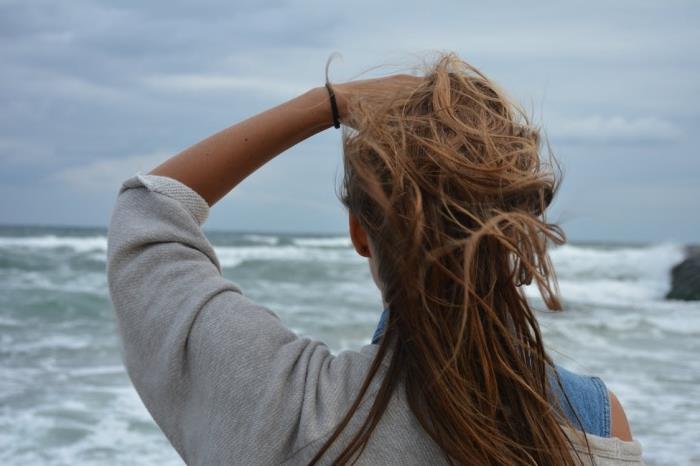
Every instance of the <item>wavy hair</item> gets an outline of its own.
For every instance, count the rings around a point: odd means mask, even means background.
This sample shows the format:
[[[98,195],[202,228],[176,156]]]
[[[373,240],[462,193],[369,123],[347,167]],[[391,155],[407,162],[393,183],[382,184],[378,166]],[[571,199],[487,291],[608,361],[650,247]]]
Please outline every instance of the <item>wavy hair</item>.
[[[453,53],[442,53],[426,69],[423,78],[387,92],[351,97],[343,134],[344,172],[339,198],[366,231],[374,248],[384,298],[391,312],[376,356],[352,406],[310,464],[316,464],[349,423],[386,355],[391,360],[364,424],[333,464],[345,464],[360,456],[387,406],[393,391],[402,384],[412,412],[432,439],[442,448],[449,464],[506,465],[578,465],[563,425],[570,425],[553,399],[549,376],[558,381],[552,361],[545,350],[535,315],[523,292],[523,285],[535,283],[548,309],[561,310],[556,279],[547,251],[548,243],[565,243],[563,230],[545,220],[545,212],[559,186],[560,170],[550,150],[548,160],[541,157],[541,134],[521,109],[480,72]]]

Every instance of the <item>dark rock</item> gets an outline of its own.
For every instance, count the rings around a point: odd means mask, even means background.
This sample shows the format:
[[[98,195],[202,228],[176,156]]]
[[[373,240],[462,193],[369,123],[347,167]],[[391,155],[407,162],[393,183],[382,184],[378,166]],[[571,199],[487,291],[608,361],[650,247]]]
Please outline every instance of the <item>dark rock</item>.
[[[692,247],[688,249],[689,256],[682,262],[673,267],[671,271],[672,277],[672,284],[671,289],[666,296],[667,299],[690,300],[700,300],[700,248]]]

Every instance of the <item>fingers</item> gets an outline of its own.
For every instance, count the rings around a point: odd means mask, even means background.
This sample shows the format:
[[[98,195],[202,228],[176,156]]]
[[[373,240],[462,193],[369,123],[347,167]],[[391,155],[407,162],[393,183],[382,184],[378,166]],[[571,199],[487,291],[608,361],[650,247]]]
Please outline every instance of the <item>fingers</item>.
[[[398,93],[412,91],[423,82],[425,78],[408,74],[398,74],[382,77],[351,81],[332,85],[335,94],[341,122],[345,125],[353,127],[351,104],[352,101],[362,101],[363,103],[380,102],[395,97]]]

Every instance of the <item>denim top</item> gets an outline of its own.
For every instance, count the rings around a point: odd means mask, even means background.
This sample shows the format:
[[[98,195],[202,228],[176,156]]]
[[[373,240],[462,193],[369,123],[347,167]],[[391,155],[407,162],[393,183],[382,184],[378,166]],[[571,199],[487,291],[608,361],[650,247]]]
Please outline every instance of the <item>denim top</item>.
[[[566,395],[569,399],[571,406],[564,399],[561,391],[552,374],[550,377],[550,382],[556,398],[562,408],[565,415],[575,427],[581,427],[586,433],[603,437],[610,437],[610,405],[607,388],[601,379],[597,377],[577,374],[567,370],[558,365],[554,365]],[[372,339],[372,344],[378,344],[388,318],[389,310],[387,307],[383,311]],[[576,414],[581,422],[580,426],[576,419]],[[575,416],[572,406],[575,411]]]

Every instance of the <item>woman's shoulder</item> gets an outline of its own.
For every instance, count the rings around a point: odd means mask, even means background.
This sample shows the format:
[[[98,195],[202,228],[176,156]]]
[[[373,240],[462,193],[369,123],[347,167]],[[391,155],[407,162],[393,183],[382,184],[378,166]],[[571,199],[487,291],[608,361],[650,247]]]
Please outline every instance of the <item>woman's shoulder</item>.
[[[572,439],[575,447],[579,452],[586,453],[589,447],[594,455],[605,459],[612,464],[643,464],[640,443],[633,440],[624,410],[616,396],[606,385],[600,377],[575,372],[555,364],[557,378],[550,374],[552,390],[563,412],[576,430],[576,432],[565,426],[566,431]],[[586,432],[585,439],[580,431]]]
[[[608,389],[602,379],[596,376],[577,373],[559,365],[555,365],[556,377],[553,370],[550,374],[550,383],[555,400],[573,426],[587,433],[602,437],[611,437],[611,402]]]
[[[600,377],[576,373],[556,364],[556,372],[558,379],[552,376],[550,380],[554,395],[565,415],[574,426],[588,433],[602,437],[617,437],[623,440],[633,440],[624,409],[617,397],[606,385]]]

